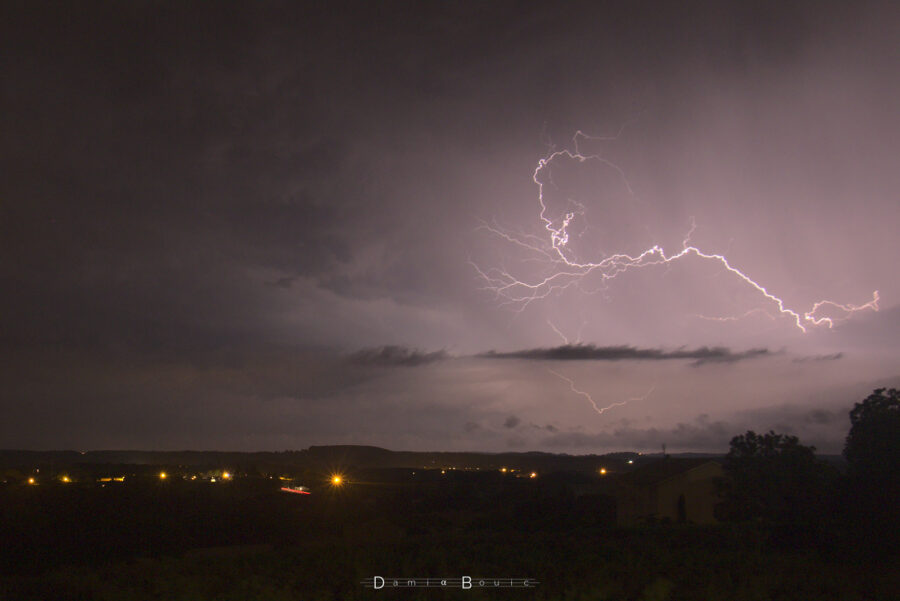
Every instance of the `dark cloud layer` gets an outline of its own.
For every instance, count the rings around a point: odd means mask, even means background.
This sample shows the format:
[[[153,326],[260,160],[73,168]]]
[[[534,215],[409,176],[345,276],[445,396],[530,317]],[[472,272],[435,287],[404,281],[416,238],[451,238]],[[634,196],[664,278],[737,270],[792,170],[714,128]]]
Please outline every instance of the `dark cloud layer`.
[[[424,365],[446,359],[448,354],[444,351],[427,352],[400,346],[384,346],[380,348],[360,350],[350,356],[351,361],[359,365],[371,365],[384,367],[395,366],[411,367]]]
[[[836,353],[825,354],[810,356],[803,356],[792,359],[793,362],[798,363],[803,363],[811,361],[834,361],[842,359],[844,355],[841,351]]]
[[[608,361],[641,360],[661,361],[666,360],[691,360],[697,366],[709,363],[734,363],[739,361],[772,355],[768,349],[752,349],[745,351],[736,352],[724,347],[702,347],[695,349],[683,349],[668,351],[663,349],[639,348],[628,346],[599,347],[592,345],[564,345],[559,347],[530,349],[508,352],[488,352],[478,356],[485,358],[566,361]]]
[[[504,427],[510,429],[516,428],[521,422],[520,418],[513,416],[509,416],[504,422]]]

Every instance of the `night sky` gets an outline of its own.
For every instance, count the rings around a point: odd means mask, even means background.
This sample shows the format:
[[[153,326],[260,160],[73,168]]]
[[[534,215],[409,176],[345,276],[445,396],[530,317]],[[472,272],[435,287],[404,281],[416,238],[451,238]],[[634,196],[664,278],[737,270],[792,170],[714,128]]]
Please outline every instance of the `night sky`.
[[[491,2],[315,3],[3,2],[0,14],[0,448],[286,450],[317,444],[372,444],[400,450],[462,450],[597,453],[622,450],[726,451],[729,438],[750,428],[791,433],[823,452],[840,452],[849,425],[848,410],[878,386],[900,386],[900,11],[894,3],[820,2]]]

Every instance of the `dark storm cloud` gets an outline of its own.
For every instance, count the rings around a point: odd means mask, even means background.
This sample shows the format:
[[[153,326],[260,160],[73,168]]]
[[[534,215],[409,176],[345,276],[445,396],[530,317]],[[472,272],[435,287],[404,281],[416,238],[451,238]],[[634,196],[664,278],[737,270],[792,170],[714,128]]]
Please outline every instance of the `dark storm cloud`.
[[[504,422],[503,426],[508,429],[512,429],[517,427],[521,422],[520,418],[513,416],[509,416]]]
[[[377,281],[390,266],[378,265],[356,272],[356,257],[383,239],[384,227],[393,218],[376,165],[364,159],[380,138],[368,125],[396,108],[383,97],[379,75],[405,53],[401,39],[383,46],[371,33],[365,7],[344,12],[286,5],[189,8],[172,5],[135,5],[131,10],[91,3],[78,7],[28,7],[4,12],[3,156],[8,177],[3,178],[0,235],[3,240],[2,288],[18,291],[0,299],[4,314],[18,316],[4,326],[3,343],[127,349],[137,352],[183,346],[203,349],[267,341],[278,336],[267,322],[280,298],[247,276],[258,268],[272,272],[275,288],[290,288],[299,278],[344,297],[391,295],[394,291]],[[294,326],[296,339],[317,344],[307,328]],[[330,331],[351,339],[337,319]],[[364,64],[352,58],[364,49],[371,62]]]
[[[829,424],[835,421],[839,417],[832,412],[821,409],[813,409],[804,417],[805,421],[815,424]]]
[[[804,363],[812,361],[834,361],[842,359],[844,355],[841,351],[836,353],[808,356],[803,356],[792,359],[792,362],[797,363]]]
[[[548,432],[554,433],[558,431],[558,428],[551,424],[547,424],[543,426],[533,423],[531,423],[530,426],[532,429],[539,430],[544,430]]]
[[[360,365],[369,365],[386,367],[393,366],[411,367],[425,365],[444,360],[449,356],[443,350],[431,352],[427,352],[400,346],[389,345],[378,348],[361,350],[350,355],[350,360],[354,363]]]
[[[508,352],[497,352],[491,351],[478,356],[485,358],[560,361],[608,361],[641,360],[661,361],[666,360],[691,360],[697,366],[709,363],[734,363],[739,361],[772,355],[768,349],[751,349],[746,351],[736,352],[724,347],[701,347],[696,349],[668,351],[660,349],[624,346],[599,347],[592,345],[564,345],[559,347],[530,349]]]

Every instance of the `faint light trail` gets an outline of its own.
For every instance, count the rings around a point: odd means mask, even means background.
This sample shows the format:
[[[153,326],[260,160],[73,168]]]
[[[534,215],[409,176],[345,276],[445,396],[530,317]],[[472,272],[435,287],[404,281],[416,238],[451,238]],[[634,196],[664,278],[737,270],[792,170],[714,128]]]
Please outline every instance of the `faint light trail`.
[[[565,345],[569,345],[570,343],[568,338],[548,319],[547,324],[552,328],[555,333],[561,337]]]
[[[777,318],[764,309],[756,308],[748,311],[743,314],[736,316],[728,316],[720,317],[697,314],[693,315],[698,318],[711,321],[724,322],[728,322],[741,320],[756,314],[761,314],[773,321]]]
[[[879,295],[875,290],[872,300],[862,305],[843,304],[828,300],[820,300],[808,311],[802,313],[787,306],[783,299],[733,265],[723,254],[709,253],[691,244],[691,238],[697,226],[694,218],[678,252],[668,254],[661,245],[654,245],[634,255],[622,252],[609,255],[599,261],[579,261],[569,246],[570,239],[569,228],[573,221],[584,217],[584,206],[571,199],[567,199],[578,208],[565,212],[557,220],[557,226],[549,215],[544,193],[552,162],[563,159],[584,163],[589,161],[597,162],[616,170],[630,195],[634,193],[622,169],[607,159],[595,154],[583,154],[579,148],[579,139],[613,140],[617,137],[593,137],[578,131],[573,138],[574,149],[555,150],[539,161],[532,178],[538,188],[539,217],[545,237],[510,232],[485,222],[479,228],[521,248],[535,253],[531,260],[544,262],[551,274],[531,279],[517,277],[503,267],[483,268],[471,260],[469,262],[483,281],[485,290],[492,292],[502,306],[513,306],[520,312],[533,302],[578,285],[590,274],[598,275],[604,283],[629,270],[669,264],[692,255],[702,259],[716,262],[775,305],[779,314],[790,318],[799,330],[806,332],[809,325],[831,327],[851,314],[863,310],[878,310]],[[836,309],[846,314],[845,317],[816,317],[817,311],[825,308]],[[734,321],[741,317],[719,317],[710,319],[716,321]],[[567,337],[550,322],[551,327],[567,342]]]
[[[654,384],[644,395],[630,398],[626,400],[613,403],[607,406],[600,408],[590,394],[577,388],[573,380],[551,369],[546,370],[569,384],[571,391],[587,399],[598,414],[602,415],[605,411],[628,404],[630,402],[644,400],[656,389]]]

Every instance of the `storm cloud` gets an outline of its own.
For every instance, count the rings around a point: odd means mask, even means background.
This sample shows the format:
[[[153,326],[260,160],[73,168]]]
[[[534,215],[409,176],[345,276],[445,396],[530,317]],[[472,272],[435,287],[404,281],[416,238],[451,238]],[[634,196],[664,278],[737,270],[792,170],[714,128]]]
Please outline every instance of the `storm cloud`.
[[[488,352],[478,356],[485,358],[562,361],[616,361],[633,360],[654,361],[677,360],[690,360],[697,366],[709,363],[734,363],[739,361],[772,355],[768,349],[754,349],[736,352],[724,347],[702,347],[690,350],[682,349],[670,351],[652,348],[639,348],[628,346],[598,347],[593,345],[564,345],[559,347],[530,349],[508,352]]]
[[[0,447],[282,449],[329,443],[370,444],[391,448],[501,450],[511,441],[520,448],[593,451],[631,445],[712,449],[743,428],[786,426],[824,449],[839,448],[846,433],[843,408],[899,375],[900,281],[896,276],[900,132],[896,3],[727,3],[617,2],[256,3],[13,3],[0,18],[0,160],[0,416]],[[689,244],[704,250],[668,263]],[[650,248],[653,261],[632,261]]]
[[[391,345],[373,349],[363,349],[352,354],[349,359],[354,363],[361,365],[370,365],[386,367],[395,366],[413,367],[427,364],[446,359],[449,355],[444,351],[425,352],[417,349],[412,349],[405,347]]]

